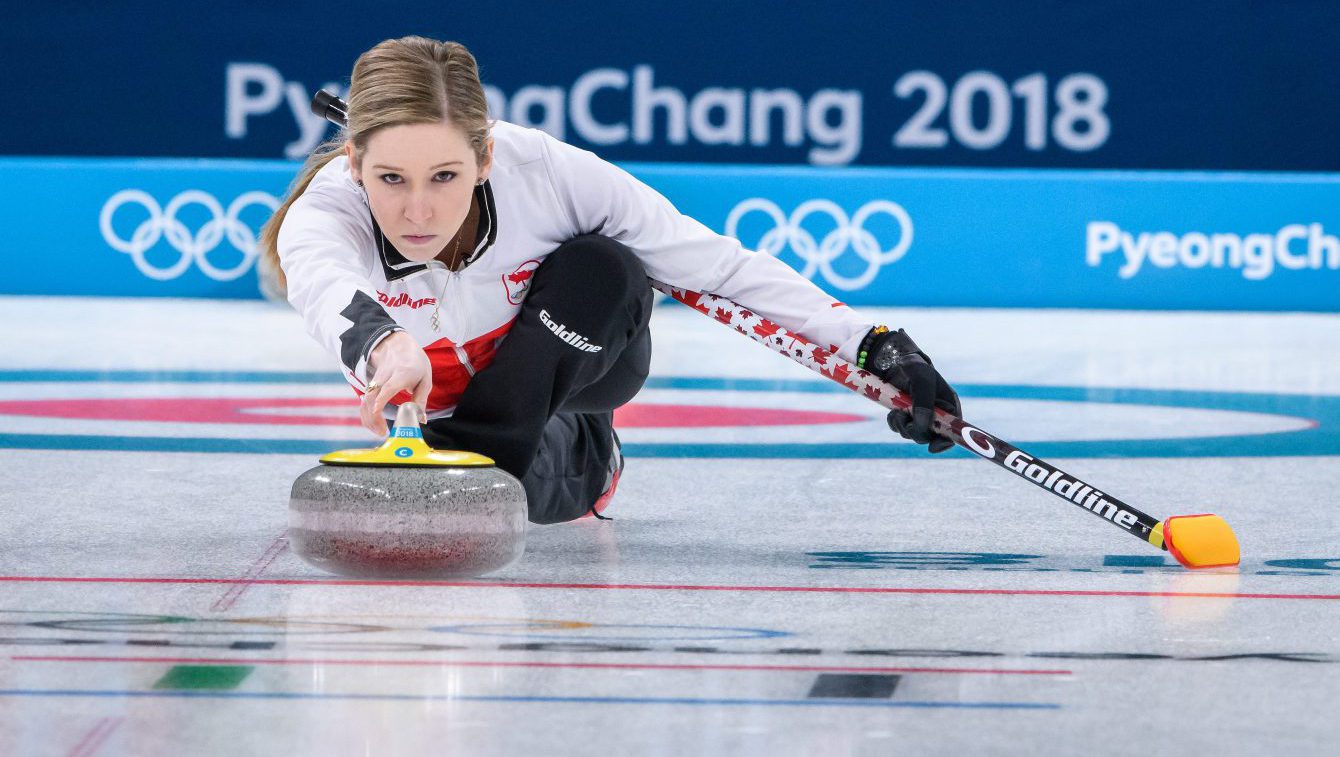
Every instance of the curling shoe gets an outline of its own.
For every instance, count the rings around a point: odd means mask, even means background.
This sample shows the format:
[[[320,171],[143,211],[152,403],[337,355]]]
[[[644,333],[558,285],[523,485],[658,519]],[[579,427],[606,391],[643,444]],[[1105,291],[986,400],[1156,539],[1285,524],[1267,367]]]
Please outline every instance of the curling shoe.
[[[617,489],[619,481],[624,465],[624,460],[621,450],[621,443],[616,432],[611,428],[613,443],[606,485],[602,493],[596,500],[586,514],[580,517],[584,518],[593,516],[598,519],[606,520],[611,518],[603,515],[604,510],[608,507]]]

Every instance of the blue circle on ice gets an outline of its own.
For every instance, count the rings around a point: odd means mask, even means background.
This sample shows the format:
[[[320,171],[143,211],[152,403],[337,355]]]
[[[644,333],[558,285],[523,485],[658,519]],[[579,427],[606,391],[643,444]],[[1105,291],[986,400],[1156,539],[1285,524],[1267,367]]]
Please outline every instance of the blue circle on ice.
[[[955,387],[969,406],[970,420],[1044,458],[1085,457],[1117,458],[1258,457],[1340,455],[1340,395],[1064,386],[961,384]],[[830,459],[924,457],[926,449],[889,435],[881,409],[871,407],[866,420],[838,424],[719,427],[649,427],[630,429],[622,450],[628,457],[790,459]],[[0,449],[218,452],[325,454],[344,435],[333,430],[311,439],[239,438],[236,426],[211,430],[210,435],[119,436],[95,424],[96,418],[81,411],[61,415],[62,433],[33,433],[23,424],[25,409],[11,406],[0,417]],[[652,376],[639,400],[655,406],[659,391],[667,404],[789,409],[800,403],[817,410],[853,411],[850,391],[828,381],[704,377]],[[0,370],[0,388],[21,382],[120,383],[191,382],[214,386],[236,383],[310,383],[332,378],[329,374],[269,372],[111,371]],[[423,438],[418,424],[403,424],[393,435]],[[219,410],[209,410],[194,422],[209,428],[217,422]],[[934,457],[941,460],[973,456],[968,450],[955,449]],[[57,400],[44,399],[5,405],[51,403]],[[396,457],[406,463],[416,455],[400,453]],[[259,411],[252,405],[235,411]]]
[[[398,457],[405,458],[410,457],[414,454],[412,449],[408,447],[401,447],[396,449],[394,454]]]

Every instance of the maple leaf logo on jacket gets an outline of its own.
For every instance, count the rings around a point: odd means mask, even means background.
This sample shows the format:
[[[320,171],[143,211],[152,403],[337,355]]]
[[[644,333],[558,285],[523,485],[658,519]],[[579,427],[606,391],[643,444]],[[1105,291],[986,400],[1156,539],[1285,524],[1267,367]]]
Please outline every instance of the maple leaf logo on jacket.
[[[521,304],[535,271],[539,265],[539,261],[531,259],[523,263],[514,271],[501,277],[506,290],[508,301],[515,305]]]

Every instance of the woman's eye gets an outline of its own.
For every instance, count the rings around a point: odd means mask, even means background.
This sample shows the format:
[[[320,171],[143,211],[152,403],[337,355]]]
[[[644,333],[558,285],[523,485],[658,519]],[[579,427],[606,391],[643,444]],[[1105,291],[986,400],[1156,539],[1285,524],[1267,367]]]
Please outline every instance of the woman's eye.
[[[443,171],[435,174],[435,180],[441,182],[447,182],[452,180],[456,175],[456,173],[451,171]]]
[[[380,178],[383,182],[389,184],[398,184],[402,182],[402,178],[399,174],[392,173],[381,174]]]

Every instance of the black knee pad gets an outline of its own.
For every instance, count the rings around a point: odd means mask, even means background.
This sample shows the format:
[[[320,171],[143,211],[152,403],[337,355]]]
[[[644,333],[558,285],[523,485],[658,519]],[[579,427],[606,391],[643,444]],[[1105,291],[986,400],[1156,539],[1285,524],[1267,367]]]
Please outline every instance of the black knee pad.
[[[575,237],[565,242],[552,252],[537,269],[532,284],[532,294],[555,286],[569,291],[574,290],[612,302],[626,302],[632,299],[641,299],[649,288],[646,271],[632,250],[618,241],[599,235],[592,234]]]

